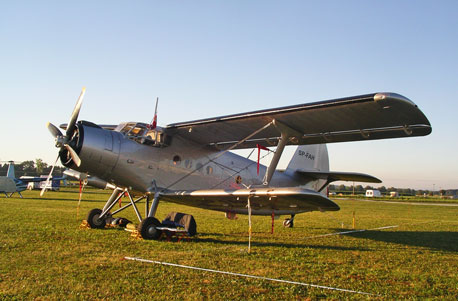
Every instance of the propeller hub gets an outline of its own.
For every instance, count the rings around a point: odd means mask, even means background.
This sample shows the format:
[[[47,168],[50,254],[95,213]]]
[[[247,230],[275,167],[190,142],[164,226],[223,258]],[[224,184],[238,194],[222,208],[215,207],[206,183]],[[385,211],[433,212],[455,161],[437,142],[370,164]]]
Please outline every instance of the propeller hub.
[[[55,146],[59,148],[60,148],[65,144],[65,140],[67,140],[62,136],[57,136],[55,139],[56,143]]]

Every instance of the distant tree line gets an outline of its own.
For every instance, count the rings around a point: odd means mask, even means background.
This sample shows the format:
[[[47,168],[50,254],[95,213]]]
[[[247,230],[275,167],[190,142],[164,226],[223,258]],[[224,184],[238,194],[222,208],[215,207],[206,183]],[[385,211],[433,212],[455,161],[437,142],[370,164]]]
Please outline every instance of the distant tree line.
[[[46,163],[41,159],[37,159],[34,161],[30,160],[28,161],[24,161],[20,163],[14,163],[15,169],[15,174],[17,178],[24,176],[35,176],[48,175],[52,167]],[[6,176],[9,164],[7,162],[0,165],[0,176]],[[60,166],[55,166],[53,173],[53,175],[57,176],[61,176],[65,168]]]
[[[392,187],[386,188],[385,186],[375,187],[369,185],[364,187],[362,185],[348,186],[342,185],[329,185],[329,191],[339,194],[339,193],[344,194],[365,194],[365,190],[371,190],[375,189],[380,191],[384,195],[388,195],[392,192],[397,192],[401,196],[429,195],[431,196],[433,195],[450,196],[457,195],[458,191],[456,189],[450,190],[446,190],[442,189],[438,191],[422,190],[418,190],[407,188],[398,188]]]

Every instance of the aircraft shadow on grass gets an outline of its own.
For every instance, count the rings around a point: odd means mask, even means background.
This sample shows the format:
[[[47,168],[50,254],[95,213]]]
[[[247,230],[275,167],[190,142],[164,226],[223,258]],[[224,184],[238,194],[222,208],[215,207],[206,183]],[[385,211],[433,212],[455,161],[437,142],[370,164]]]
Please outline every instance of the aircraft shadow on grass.
[[[315,245],[304,243],[295,243],[273,242],[258,242],[252,239],[252,247],[271,247],[294,248],[304,248],[321,249],[330,250],[353,251],[369,251],[369,249],[358,247],[344,247],[340,246],[320,245]],[[199,234],[199,237],[193,238],[192,241],[195,242],[211,243],[227,245],[232,245],[247,246],[248,244],[247,239],[231,241],[232,240],[223,240],[211,238],[205,238],[206,234]]]
[[[370,231],[358,232],[346,234],[348,236],[356,238],[364,238],[372,240],[411,246],[422,247],[444,251],[454,252],[458,252],[458,232],[444,231],[433,232],[431,231],[374,231]]]

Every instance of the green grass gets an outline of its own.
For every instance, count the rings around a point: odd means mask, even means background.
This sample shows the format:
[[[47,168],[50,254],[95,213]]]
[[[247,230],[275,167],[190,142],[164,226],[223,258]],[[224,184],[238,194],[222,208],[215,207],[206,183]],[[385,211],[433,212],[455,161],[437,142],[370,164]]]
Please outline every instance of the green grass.
[[[337,200],[342,210],[328,213],[315,212],[296,215],[295,228],[287,229],[281,226],[282,218],[275,221],[275,233],[270,235],[271,217],[253,217],[252,252],[247,254],[248,234],[248,217],[243,215],[234,221],[225,219],[224,214],[164,202],[160,203],[157,213],[161,220],[170,210],[193,214],[197,222],[198,236],[187,242],[146,241],[133,239],[128,232],[120,229],[79,229],[81,221],[90,209],[102,207],[109,194],[98,190],[88,190],[81,205],[80,218],[76,219],[77,189],[59,192],[48,192],[44,198],[39,198],[37,191],[23,192],[24,199],[0,197],[0,299],[250,299],[316,299],[320,298],[339,299],[395,299],[404,298],[419,299],[428,298],[455,299],[458,294],[458,207],[422,206]],[[128,256],[173,263],[367,292],[375,295],[367,296],[323,289],[189,270],[173,267],[122,260],[123,256]],[[351,230],[353,210],[356,212],[356,229],[372,229],[395,224],[399,227],[382,230],[374,230],[344,235],[317,237],[318,235]],[[121,215],[135,221],[134,211],[130,208]],[[143,215],[143,206],[139,206]]]
[[[332,198],[337,200],[341,199],[345,200],[347,199],[360,200],[360,199],[376,201],[402,202],[430,203],[453,204],[458,204],[458,199],[454,199],[449,197],[442,197],[436,196],[432,197],[416,196],[406,196],[392,197],[388,196],[374,197],[367,197],[364,195],[353,195],[350,194],[346,195],[333,196]]]

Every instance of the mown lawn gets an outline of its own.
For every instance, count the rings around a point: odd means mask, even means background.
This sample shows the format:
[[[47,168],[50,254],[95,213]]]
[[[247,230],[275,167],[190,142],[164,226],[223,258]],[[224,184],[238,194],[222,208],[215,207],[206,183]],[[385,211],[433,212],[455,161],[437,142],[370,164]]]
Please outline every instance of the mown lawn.
[[[337,212],[324,213],[316,212],[297,215],[294,228],[288,229],[281,227],[282,218],[275,221],[275,234],[270,233],[271,217],[253,217],[252,251],[248,254],[248,216],[240,216],[234,221],[225,219],[224,214],[163,202],[159,205],[158,216],[161,220],[170,210],[193,214],[197,222],[198,235],[189,242],[145,241],[132,238],[129,233],[121,229],[106,229],[102,230],[80,229],[79,224],[91,208],[102,208],[109,192],[89,189],[84,195],[79,218],[76,218],[77,190],[49,192],[41,199],[36,191],[25,191],[23,199],[0,197],[0,299],[171,299],[307,299],[327,298],[334,299],[352,298],[362,299],[437,298],[454,300],[458,295],[458,207],[422,206],[337,200],[342,209]],[[123,260],[125,256],[280,279],[351,290],[374,294],[367,295],[190,270],[174,267]],[[356,217],[356,229],[376,229],[344,235],[320,236],[325,234],[351,230],[353,211]],[[136,220],[133,210],[129,208],[122,216]],[[377,229],[384,226],[398,226],[384,229]]]

